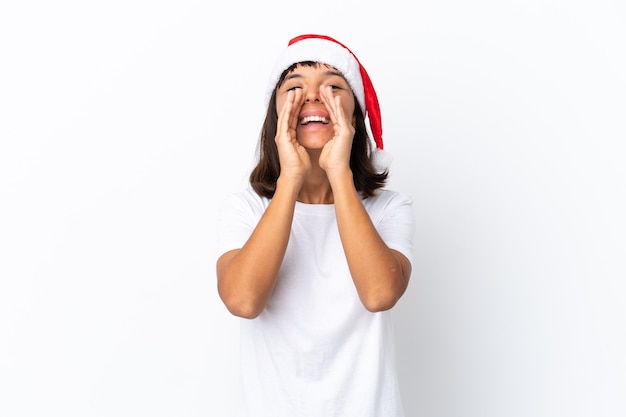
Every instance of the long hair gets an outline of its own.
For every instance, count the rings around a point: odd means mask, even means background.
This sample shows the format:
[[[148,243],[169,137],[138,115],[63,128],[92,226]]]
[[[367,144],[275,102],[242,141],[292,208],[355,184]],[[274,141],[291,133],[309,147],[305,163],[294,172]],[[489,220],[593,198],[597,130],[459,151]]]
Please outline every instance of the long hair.
[[[257,150],[258,163],[253,169],[249,177],[249,182],[256,193],[263,197],[272,198],[276,189],[276,185],[280,172],[280,164],[277,146],[275,140],[277,129],[278,115],[276,109],[276,91],[282,84],[286,75],[299,65],[313,66],[320,65],[316,62],[307,61],[294,64],[283,72],[269,101],[265,120],[261,129]],[[375,169],[372,159],[372,143],[368,135],[364,117],[358,103],[355,107],[355,119],[356,123],[350,158],[350,167],[352,171],[355,188],[366,198],[374,195],[375,191],[385,185],[388,175],[388,170],[379,172]]]

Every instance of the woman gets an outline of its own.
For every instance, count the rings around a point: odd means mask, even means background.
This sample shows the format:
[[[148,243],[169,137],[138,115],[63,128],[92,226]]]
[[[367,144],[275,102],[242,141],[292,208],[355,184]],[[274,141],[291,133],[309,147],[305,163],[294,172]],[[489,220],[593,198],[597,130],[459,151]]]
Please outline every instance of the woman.
[[[376,154],[383,152],[380,117],[376,95],[366,71],[348,47],[325,35],[305,35],[292,39],[274,67],[266,95],[267,113],[260,137],[259,160],[250,177],[250,188],[230,195],[223,204],[219,221],[217,274],[219,295],[231,313],[247,320],[241,320],[241,416],[294,417],[304,416],[379,417],[403,417],[395,365],[393,336],[389,312],[406,290],[411,272],[413,216],[410,198],[384,188],[388,172],[375,167]],[[372,149],[364,118],[369,118],[376,150]]]

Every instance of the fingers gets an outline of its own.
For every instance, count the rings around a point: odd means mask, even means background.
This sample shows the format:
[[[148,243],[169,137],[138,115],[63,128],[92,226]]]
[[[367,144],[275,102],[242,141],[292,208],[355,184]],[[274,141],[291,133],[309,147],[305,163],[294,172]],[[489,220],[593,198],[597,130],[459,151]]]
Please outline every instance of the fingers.
[[[302,89],[298,88],[291,91],[294,93],[292,97],[293,97],[291,104],[289,116],[289,126],[295,130],[297,126],[299,116],[299,112],[303,102],[304,98],[303,94]]]
[[[287,133],[289,129],[290,115],[293,105],[294,93],[293,91],[289,91],[285,102],[278,115],[277,130],[278,135],[282,133]]]
[[[337,115],[337,103],[333,94],[332,93],[332,87],[328,86],[324,86],[320,88],[320,97],[322,102],[326,107],[329,113],[332,122],[336,123],[338,118]]]
[[[299,113],[303,100],[303,95],[300,89],[287,91],[287,96],[282,108],[280,110],[278,115],[277,130],[277,135],[288,137],[295,140],[295,130],[297,126]],[[293,134],[289,134],[291,130]]]
[[[341,97],[333,95],[332,86],[325,86],[320,89],[320,96],[328,111],[332,122],[336,125],[344,126],[347,122],[347,118],[344,112],[343,108],[341,104]]]
[[[354,128],[345,113],[341,101],[340,95],[334,96],[332,86],[325,86],[320,89],[320,96],[329,113],[329,115],[335,131],[334,137],[337,138],[344,137],[351,140],[354,133]]]
[[[278,110],[278,115],[277,126],[276,139],[277,139],[282,135],[280,134],[286,132],[286,127],[287,125],[285,121],[285,115],[287,111],[288,104],[287,104],[289,100],[289,94],[288,92],[287,97],[288,97],[286,102],[283,106],[283,107]]]

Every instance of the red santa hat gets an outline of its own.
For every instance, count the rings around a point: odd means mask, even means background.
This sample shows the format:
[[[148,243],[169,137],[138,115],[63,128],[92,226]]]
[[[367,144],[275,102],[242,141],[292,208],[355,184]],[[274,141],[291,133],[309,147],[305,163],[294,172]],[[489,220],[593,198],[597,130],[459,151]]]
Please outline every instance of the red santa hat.
[[[383,150],[382,127],[380,109],[378,99],[372,83],[368,74],[355,55],[343,44],[328,36],[312,34],[304,34],[290,40],[287,46],[278,58],[272,70],[266,92],[266,105],[268,104],[281,75],[287,68],[296,63],[307,61],[319,62],[332,66],[341,72],[353,91],[364,116],[368,118],[374,141],[378,152]],[[380,156],[377,156],[378,162],[383,162]]]

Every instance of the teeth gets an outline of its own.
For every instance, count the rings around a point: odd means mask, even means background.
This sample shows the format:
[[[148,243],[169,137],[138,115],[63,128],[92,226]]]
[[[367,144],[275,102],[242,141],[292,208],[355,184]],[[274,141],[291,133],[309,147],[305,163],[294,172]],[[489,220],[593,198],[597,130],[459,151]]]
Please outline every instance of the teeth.
[[[303,118],[300,122],[301,125],[305,125],[311,122],[322,122],[320,123],[328,124],[328,120],[324,117],[318,116],[310,116]]]

